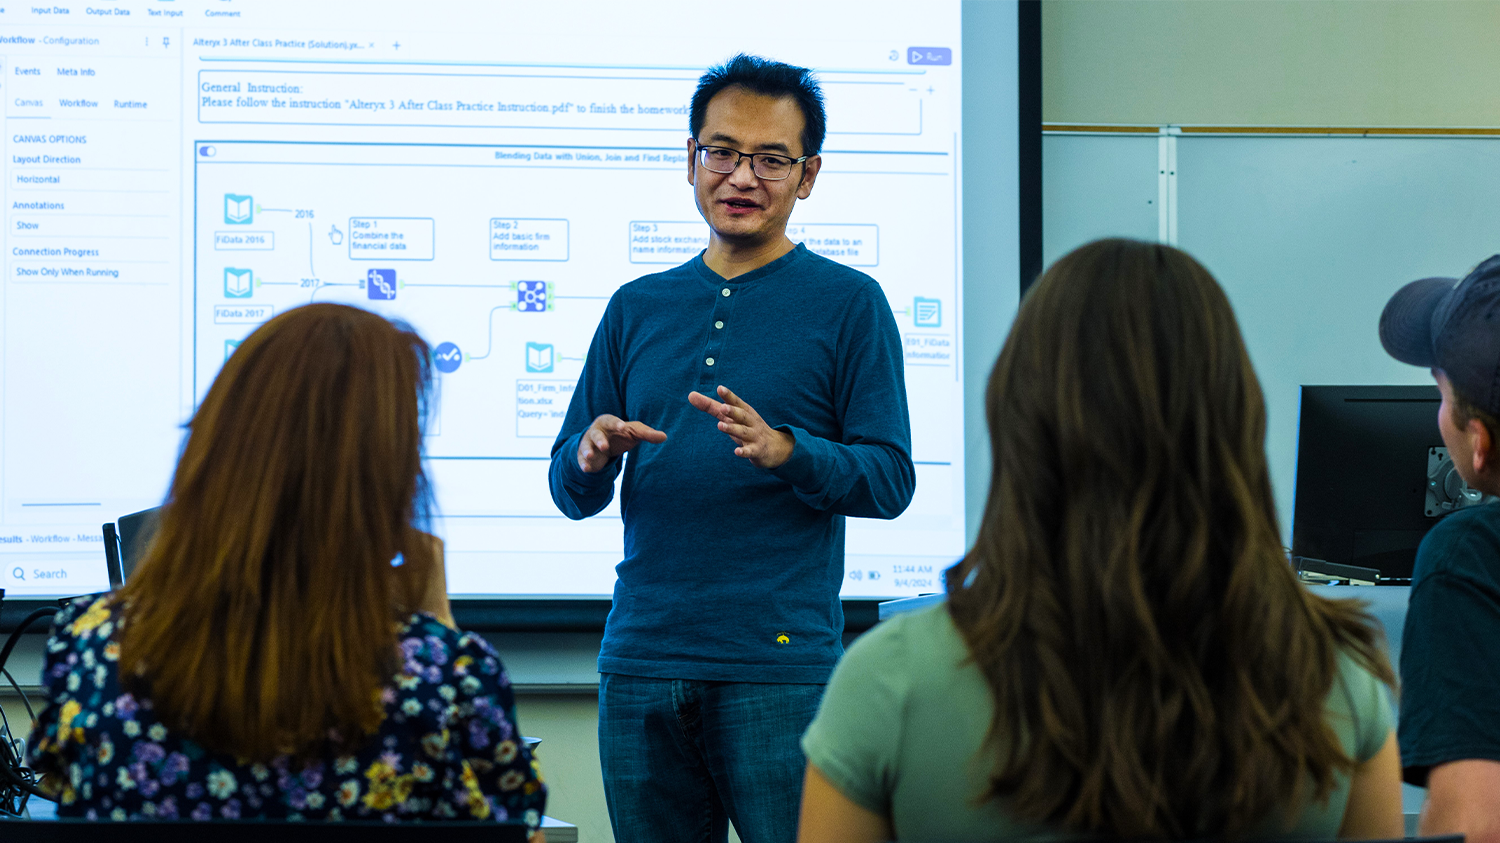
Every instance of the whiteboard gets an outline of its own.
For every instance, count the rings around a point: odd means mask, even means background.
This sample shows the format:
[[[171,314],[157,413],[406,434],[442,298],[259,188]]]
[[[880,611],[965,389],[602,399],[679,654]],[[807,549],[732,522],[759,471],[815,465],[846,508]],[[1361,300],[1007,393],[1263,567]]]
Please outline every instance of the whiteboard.
[[[1391,295],[1405,283],[1425,276],[1462,276],[1484,258],[1500,250],[1500,219],[1492,210],[1500,191],[1500,142],[1482,138],[1205,137],[1178,141],[1178,245],[1195,255],[1214,273],[1230,296],[1266,396],[1268,411],[1267,449],[1284,540],[1289,543],[1294,499],[1300,385],[1307,384],[1429,384],[1427,371],[1397,362],[1383,351],[1378,338],[1378,317]]]
[[[1176,138],[1177,245],[1197,257],[1221,283],[1232,302],[1268,404],[1267,449],[1283,539],[1289,545],[1294,498],[1300,386],[1306,384],[1430,384],[1428,372],[1396,362],[1379,346],[1378,316],[1392,292],[1411,280],[1433,275],[1458,276],[1500,249],[1500,216],[1493,211],[1493,197],[1500,196],[1500,139],[1436,137],[1183,136]],[[1156,210],[1142,211],[1145,198],[1156,198],[1158,138],[1051,135],[1044,144],[1044,240],[1048,262],[1089,240],[1108,234],[1158,239]]]
[[[1044,264],[1048,266],[1077,246],[1104,237],[1124,237],[1148,240],[1158,239],[1158,136],[1046,135],[1043,140],[1043,240]]]

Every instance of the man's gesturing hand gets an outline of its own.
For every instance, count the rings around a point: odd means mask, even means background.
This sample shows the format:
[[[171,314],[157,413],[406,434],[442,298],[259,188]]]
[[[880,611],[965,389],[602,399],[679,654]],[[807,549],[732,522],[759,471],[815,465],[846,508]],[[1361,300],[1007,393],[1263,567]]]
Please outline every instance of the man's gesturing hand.
[[[769,426],[756,411],[725,386],[720,385],[716,392],[723,401],[718,401],[695,391],[689,394],[689,402],[696,408],[718,419],[718,428],[729,436],[736,444],[735,455],[748,459],[756,466],[765,469],[774,469],[785,463],[793,453],[794,441],[792,436]]]
[[[602,470],[612,460],[630,450],[642,442],[658,444],[667,440],[667,435],[641,422],[623,420],[613,415],[604,414],[597,417],[581,437],[577,457],[580,468],[587,473],[595,473]]]

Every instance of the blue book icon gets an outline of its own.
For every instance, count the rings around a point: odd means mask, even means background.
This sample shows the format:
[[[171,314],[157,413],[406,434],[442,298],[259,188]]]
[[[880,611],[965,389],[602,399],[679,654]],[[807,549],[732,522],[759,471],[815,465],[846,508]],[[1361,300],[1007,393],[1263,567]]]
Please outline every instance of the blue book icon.
[[[374,300],[394,300],[397,295],[396,270],[392,269],[369,269],[367,275],[366,286],[368,298]]]
[[[941,300],[933,298],[915,297],[913,311],[915,327],[940,327],[942,323],[941,314]]]
[[[253,220],[253,197],[247,195],[225,194],[225,209],[224,220],[226,224],[243,225],[251,224]]]
[[[224,271],[224,295],[229,298],[248,298],[252,296],[254,283],[252,270],[226,267]]]
[[[533,373],[549,373],[553,371],[554,363],[554,346],[550,344],[526,342],[526,371]]]

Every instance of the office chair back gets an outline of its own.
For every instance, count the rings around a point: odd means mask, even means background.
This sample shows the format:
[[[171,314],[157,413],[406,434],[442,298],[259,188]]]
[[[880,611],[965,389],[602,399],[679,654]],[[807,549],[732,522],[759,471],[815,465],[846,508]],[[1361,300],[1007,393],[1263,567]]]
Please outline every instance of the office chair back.
[[[118,588],[131,574],[147,548],[159,525],[160,517],[160,507],[155,507],[122,516],[116,522],[103,524],[104,547],[111,588]]]

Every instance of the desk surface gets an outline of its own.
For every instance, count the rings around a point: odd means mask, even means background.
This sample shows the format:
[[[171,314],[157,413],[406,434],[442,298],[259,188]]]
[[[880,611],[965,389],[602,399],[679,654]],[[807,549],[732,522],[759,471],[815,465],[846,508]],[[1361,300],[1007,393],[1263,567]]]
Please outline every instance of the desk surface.
[[[578,832],[576,826],[551,817],[543,816],[542,829],[546,834],[548,843],[578,843]],[[45,800],[33,798],[28,801],[27,811],[31,820],[56,820],[56,804]]]

